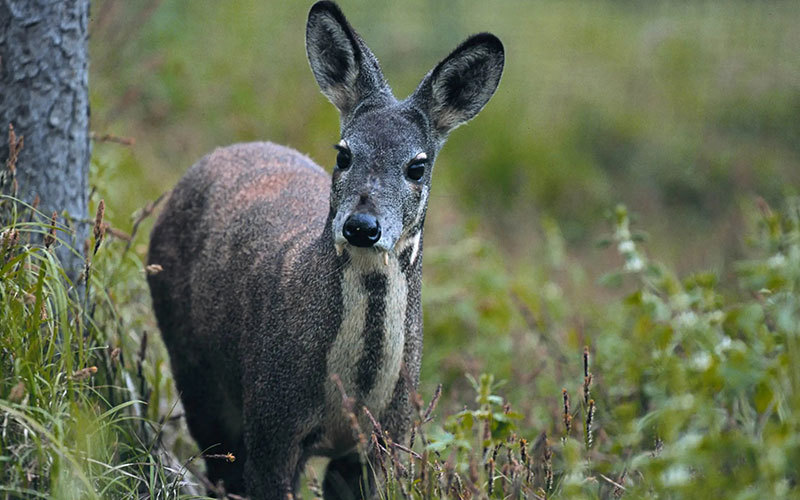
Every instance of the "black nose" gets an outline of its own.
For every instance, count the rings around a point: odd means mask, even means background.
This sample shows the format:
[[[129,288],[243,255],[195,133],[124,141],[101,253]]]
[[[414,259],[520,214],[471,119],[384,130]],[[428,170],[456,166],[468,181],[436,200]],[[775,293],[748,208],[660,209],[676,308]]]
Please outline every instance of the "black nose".
[[[343,234],[349,243],[358,247],[371,247],[380,239],[381,231],[377,218],[373,215],[361,213],[357,213],[349,216],[345,222],[343,229]]]

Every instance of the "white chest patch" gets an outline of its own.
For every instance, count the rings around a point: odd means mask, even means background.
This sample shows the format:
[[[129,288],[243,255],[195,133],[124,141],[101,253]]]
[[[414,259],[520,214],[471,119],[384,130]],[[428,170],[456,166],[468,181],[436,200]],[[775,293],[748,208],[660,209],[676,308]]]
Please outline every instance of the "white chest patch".
[[[342,396],[338,388],[330,379],[333,374],[338,375],[348,396],[356,398],[356,413],[364,429],[370,429],[360,407],[366,406],[377,419],[391,399],[399,376],[405,341],[405,325],[408,290],[406,278],[396,257],[392,255],[386,264],[383,255],[376,252],[349,249],[350,261],[344,270],[341,284],[342,306],[342,321],[327,359],[326,404],[326,431],[321,446],[326,453],[335,454],[347,452],[352,446],[353,435],[350,423],[345,417],[342,405]],[[370,301],[380,301],[379,297],[370,297],[370,292],[365,285],[364,277],[370,274],[381,274],[385,279],[385,295],[382,300],[383,321],[379,333],[381,337],[379,362],[371,388],[366,394],[360,394],[358,381],[360,364],[366,349],[365,332],[370,312]]]

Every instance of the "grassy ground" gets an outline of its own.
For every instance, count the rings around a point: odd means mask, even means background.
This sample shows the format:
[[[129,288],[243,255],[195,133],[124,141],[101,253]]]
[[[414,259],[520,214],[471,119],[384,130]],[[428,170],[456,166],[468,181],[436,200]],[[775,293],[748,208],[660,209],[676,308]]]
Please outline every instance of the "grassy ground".
[[[737,288],[720,287],[714,274],[698,273],[679,281],[667,268],[648,257],[630,227],[626,210],[618,207],[609,240],[618,253],[620,266],[604,277],[606,285],[627,287],[625,297],[599,308],[578,306],[556,276],[581,283],[574,271],[580,264],[564,262],[555,233],[548,247],[550,262],[529,274],[505,273],[489,243],[474,239],[430,250],[433,276],[426,284],[427,332],[437,347],[427,353],[442,370],[426,376],[410,451],[389,445],[371,469],[386,482],[383,498],[564,498],[659,497],[788,498],[797,496],[797,461],[800,457],[800,365],[794,361],[800,353],[800,200],[793,198],[778,212],[762,201],[752,212],[753,257],[736,265]],[[0,261],[0,295],[3,319],[0,334],[0,459],[3,463],[0,491],[5,498],[193,498],[206,487],[196,452],[187,441],[163,349],[155,337],[144,284],[142,260],[131,250],[142,235],[127,235],[104,223],[100,209],[82,277],[70,284],[54,255],[63,227],[11,198],[3,197],[2,257]],[[454,279],[464,259],[479,263],[470,276]],[[465,343],[486,354],[480,361],[455,347]],[[308,495],[319,492],[313,469],[306,478]],[[374,438],[370,429],[356,429],[366,446]],[[444,392],[426,390],[437,377],[445,384]],[[493,372],[470,376],[483,365]],[[35,244],[37,234],[47,234],[44,244]],[[450,345],[451,355],[436,359]]]
[[[500,4],[411,2],[381,5],[355,0],[342,5],[383,62],[400,95],[410,91],[424,71],[468,33],[488,28],[506,41],[509,65],[497,96],[475,122],[455,132],[439,161],[426,236],[424,290],[426,339],[415,456],[396,448],[373,470],[389,482],[385,498],[515,498],[516,490],[530,498],[698,498],[797,498],[800,451],[800,300],[799,155],[800,9],[795,2],[750,3],[506,2]],[[319,95],[304,59],[302,33],[306,6],[287,2],[133,2],[106,0],[92,5],[92,98],[94,131],[135,138],[134,146],[94,143],[92,211],[105,199],[103,238],[89,243],[90,267],[75,283],[66,282],[54,254],[30,237],[53,230],[49,218],[7,197],[0,199],[0,498],[189,498],[204,491],[201,462],[184,428],[165,353],[150,310],[143,268],[152,203],[191,163],[214,146],[262,137],[292,145],[327,165],[336,136],[335,110]],[[426,411],[439,383],[444,387],[429,417]],[[309,474],[306,497],[313,496],[314,480]],[[563,388],[571,401],[565,418]]]

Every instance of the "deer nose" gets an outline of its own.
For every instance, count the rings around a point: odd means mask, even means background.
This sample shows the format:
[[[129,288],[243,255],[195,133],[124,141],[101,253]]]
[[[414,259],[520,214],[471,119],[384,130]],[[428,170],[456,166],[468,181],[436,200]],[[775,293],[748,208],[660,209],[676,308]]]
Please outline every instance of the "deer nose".
[[[349,216],[345,222],[343,228],[343,234],[349,243],[358,247],[370,247],[377,243],[381,235],[381,230],[380,225],[376,217],[372,215],[363,213],[356,213]]]

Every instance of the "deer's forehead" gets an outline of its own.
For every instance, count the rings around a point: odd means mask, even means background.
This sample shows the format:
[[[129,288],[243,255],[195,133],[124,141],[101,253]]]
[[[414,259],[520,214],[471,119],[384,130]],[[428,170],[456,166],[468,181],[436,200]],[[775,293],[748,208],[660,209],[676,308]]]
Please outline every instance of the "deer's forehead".
[[[426,140],[422,124],[418,123],[413,115],[390,108],[389,109],[375,110],[355,118],[344,134],[344,138],[355,153],[399,153],[406,154],[415,149],[425,150]]]

